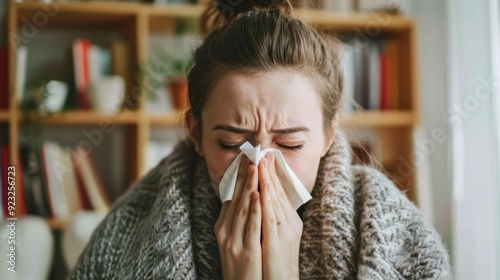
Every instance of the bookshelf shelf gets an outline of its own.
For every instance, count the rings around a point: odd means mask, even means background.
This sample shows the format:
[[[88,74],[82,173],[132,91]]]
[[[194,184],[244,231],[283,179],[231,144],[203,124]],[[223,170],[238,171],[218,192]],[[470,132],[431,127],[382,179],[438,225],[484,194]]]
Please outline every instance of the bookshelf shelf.
[[[61,230],[66,228],[67,222],[66,220],[54,219],[47,219],[49,226],[52,230]]]
[[[415,124],[414,114],[410,111],[360,111],[362,112],[346,113],[342,113],[341,116],[340,122],[342,126],[353,127],[398,127],[411,126]],[[151,125],[166,126],[175,126],[182,124],[184,112],[175,111],[170,113],[147,116]]]
[[[340,122],[342,126],[353,127],[397,127],[409,127],[415,124],[416,121],[412,112],[400,111],[361,111],[363,112],[349,113],[341,115]]]
[[[149,122],[151,125],[164,126],[175,126],[182,125],[183,123],[184,113],[185,112],[181,111],[176,110],[178,111],[174,111],[163,114],[153,114],[148,116]]]
[[[66,111],[57,114],[45,116],[41,116],[35,113],[30,113],[29,119],[37,119],[37,123],[42,124],[67,125],[97,125],[102,123],[109,124],[136,124],[140,118],[140,113],[138,112],[129,111],[121,112],[117,114],[105,114],[96,112],[88,111]],[[25,117],[20,117],[21,122],[27,121],[23,118]]]

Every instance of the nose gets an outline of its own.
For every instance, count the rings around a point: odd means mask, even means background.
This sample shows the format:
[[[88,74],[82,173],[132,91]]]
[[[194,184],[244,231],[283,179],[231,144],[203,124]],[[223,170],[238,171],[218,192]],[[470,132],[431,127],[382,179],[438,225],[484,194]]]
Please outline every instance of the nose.
[[[254,140],[250,141],[254,147],[257,147],[259,145],[261,146],[261,150],[269,148],[273,147],[272,146],[272,141],[269,139],[252,139]]]

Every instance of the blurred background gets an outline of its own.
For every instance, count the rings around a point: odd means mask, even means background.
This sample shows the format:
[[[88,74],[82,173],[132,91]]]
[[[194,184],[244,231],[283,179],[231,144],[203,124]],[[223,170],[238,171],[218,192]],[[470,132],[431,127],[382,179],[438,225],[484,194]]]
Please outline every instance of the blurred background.
[[[1,279],[65,279],[95,228],[112,205],[131,185],[171,152],[175,144],[185,136],[182,121],[187,89],[185,71],[192,52],[202,40],[197,21],[207,1],[185,0],[149,0],[82,1],[70,0],[20,1],[0,0],[0,213],[4,219],[0,229]],[[345,79],[344,102],[341,115],[341,125],[350,140],[357,163],[367,164],[371,157],[422,212],[440,235],[451,257],[455,279],[500,279],[500,120],[500,10],[498,1],[384,0],[297,0],[293,2],[297,16],[333,38],[332,46],[339,55]],[[15,207],[8,201],[15,191]]]

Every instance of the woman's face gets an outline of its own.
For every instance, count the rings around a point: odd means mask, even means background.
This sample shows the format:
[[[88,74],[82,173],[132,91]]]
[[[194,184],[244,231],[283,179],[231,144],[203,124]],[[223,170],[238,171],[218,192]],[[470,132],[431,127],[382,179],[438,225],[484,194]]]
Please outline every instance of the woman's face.
[[[331,143],[325,136],[323,126],[322,101],[307,77],[297,73],[285,71],[273,71],[253,75],[238,73],[229,73],[223,76],[206,102],[201,114],[202,122],[202,130],[201,141],[194,140],[198,153],[205,158],[214,190],[220,197],[218,187],[224,173],[231,163],[240,152],[239,146],[248,140],[253,146],[261,145],[261,149],[270,148],[275,148],[280,150],[291,168],[308,190],[312,191],[316,178],[320,159],[327,151]],[[191,136],[195,133],[197,124],[189,119],[188,123]]]

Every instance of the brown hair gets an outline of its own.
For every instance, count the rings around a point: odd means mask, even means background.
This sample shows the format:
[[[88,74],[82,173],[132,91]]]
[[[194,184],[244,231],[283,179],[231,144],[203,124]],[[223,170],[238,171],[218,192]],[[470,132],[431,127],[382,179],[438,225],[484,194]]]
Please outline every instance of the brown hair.
[[[327,135],[331,136],[333,121],[338,111],[343,89],[343,78],[336,54],[332,49],[328,38],[304,22],[292,15],[292,6],[288,0],[251,1],[243,0],[221,0],[211,2],[200,19],[200,29],[207,35],[202,44],[196,49],[188,71],[189,111],[201,126],[201,110],[210,93],[223,75],[231,71],[237,71],[250,74],[258,72],[282,69],[299,72],[311,79],[323,102],[323,122]]]

